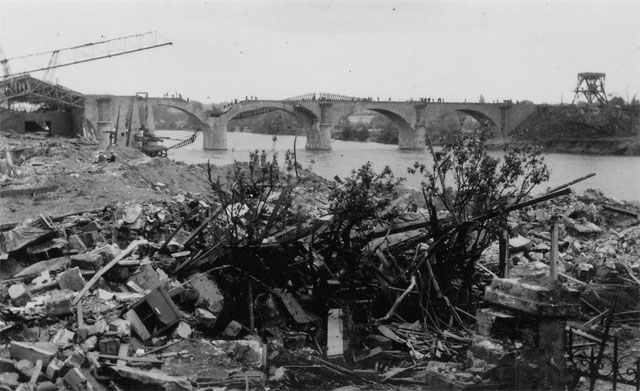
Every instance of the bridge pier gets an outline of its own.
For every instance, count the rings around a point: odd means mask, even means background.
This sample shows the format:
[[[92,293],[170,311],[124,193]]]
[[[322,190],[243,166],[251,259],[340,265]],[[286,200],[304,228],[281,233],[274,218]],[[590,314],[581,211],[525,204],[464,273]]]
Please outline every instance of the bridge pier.
[[[305,149],[310,150],[332,150],[332,140],[331,135],[335,125],[329,124],[319,124],[317,123],[312,125],[307,134]]]
[[[203,137],[203,148],[213,150],[227,150],[227,130],[228,120],[224,119],[221,117],[210,117],[205,121],[209,125],[210,131],[205,131]]]
[[[424,149],[426,146],[426,134],[427,132],[425,127],[421,125],[415,128],[403,129],[399,131],[399,135],[398,145],[400,149]]]

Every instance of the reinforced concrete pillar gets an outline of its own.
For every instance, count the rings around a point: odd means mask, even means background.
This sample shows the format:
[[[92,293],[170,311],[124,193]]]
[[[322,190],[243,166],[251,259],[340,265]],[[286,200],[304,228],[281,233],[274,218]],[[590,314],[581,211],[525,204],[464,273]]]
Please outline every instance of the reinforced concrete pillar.
[[[204,129],[203,142],[203,148],[213,150],[227,150],[227,127],[228,121],[223,119],[220,117],[209,117],[206,122],[210,129]]]
[[[398,144],[400,149],[424,149],[426,146],[426,128],[423,126],[417,128],[413,128],[401,129],[399,132],[399,142]]]
[[[332,150],[332,140],[331,136],[334,126],[329,124],[314,124],[308,132],[307,134],[306,143],[305,149],[310,150]]]
[[[146,128],[153,132],[154,131],[156,130],[155,122],[155,118],[153,108],[154,106],[149,103],[146,108],[147,112],[146,124]]]

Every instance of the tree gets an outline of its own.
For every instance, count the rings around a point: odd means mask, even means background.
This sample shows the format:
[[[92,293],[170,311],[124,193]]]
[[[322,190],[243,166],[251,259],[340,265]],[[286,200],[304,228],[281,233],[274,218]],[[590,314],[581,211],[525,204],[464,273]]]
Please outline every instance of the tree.
[[[383,213],[391,203],[399,194],[399,186],[403,179],[394,177],[392,170],[387,166],[378,174],[372,168],[372,163],[368,162],[357,170],[353,170],[350,177],[333,185],[329,196],[330,206],[330,211],[333,216],[332,223],[332,229],[334,242],[341,238],[344,247],[349,247],[351,243],[351,233],[354,228],[362,231],[366,231],[382,221],[391,221],[396,215],[393,210],[388,213]]]
[[[478,101],[480,103],[485,103],[485,98],[483,94],[481,94]]]
[[[441,152],[435,152],[428,138],[428,142],[433,163],[430,168],[418,161],[408,171],[424,177],[421,188],[429,215],[429,224],[434,243],[431,263],[441,286],[448,287],[452,296],[472,288],[476,262],[485,248],[499,237],[506,225],[505,207],[518,202],[530,194],[536,185],[548,180],[549,173],[540,150],[531,148],[505,150],[503,160],[489,156],[485,147],[488,132],[486,126],[478,136],[458,134],[445,140]]]

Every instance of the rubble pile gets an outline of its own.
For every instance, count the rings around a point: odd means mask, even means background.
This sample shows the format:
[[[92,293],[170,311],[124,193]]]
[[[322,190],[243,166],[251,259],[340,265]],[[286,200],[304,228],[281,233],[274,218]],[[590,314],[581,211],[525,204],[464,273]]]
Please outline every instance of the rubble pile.
[[[2,223],[16,223],[25,218],[24,211],[29,210],[31,216],[41,214],[57,216],[82,210],[87,210],[124,200],[158,200],[181,193],[188,192],[206,195],[210,190],[209,183],[199,178],[206,175],[206,165],[192,166],[160,158],[150,158],[138,150],[131,148],[112,146],[101,149],[92,141],[81,138],[71,138],[52,137],[36,134],[18,135],[2,132],[0,147],[0,215],[3,219]],[[225,168],[221,166],[217,174],[224,177]]]
[[[210,181],[214,196],[186,193],[147,202],[117,201],[102,209],[52,218],[45,214],[5,229],[1,234],[0,336],[8,343],[0,353],[0,387],[43,390],[66,389],[232,389],[327,389],[347,385],[364,388],[386,383],[422,386],[472,388],[520,385],[504,382],[515,368],[504,363],[516,358],[520,366],[543,365],[535,357],[558,357],[557,345],[540,343],[540,335],[564,335],[564,324],[538,319],[542,316],[579,318],[581,309],[601,316],[613,296],[618,296],[618,311],[637,311],[640,237],[637,208],[590,191],[583,197],[565,196],[510,213],[510,276],[504,276],[499,268],[497,245],[488,249],[478,265],[478,280],[483,289],[463,302],[476,304],[471,308],[447,296],[447,287],[440,287],[430,267],[427,214],[404,195],[390,203],[402,213],[393,223],[373,225],[368,231],[352,232],[353,245],[347,248],[336,245],[326,187],[310,177],[281,176],[276,185],[263,177],[260,188],[238,186],[230,188]],[[559,216],[559,281],[549,281],[550,221]],[[568,375],[564,363],[557,363],[562,376]],[[548,381],[542,374],[536,381]]]

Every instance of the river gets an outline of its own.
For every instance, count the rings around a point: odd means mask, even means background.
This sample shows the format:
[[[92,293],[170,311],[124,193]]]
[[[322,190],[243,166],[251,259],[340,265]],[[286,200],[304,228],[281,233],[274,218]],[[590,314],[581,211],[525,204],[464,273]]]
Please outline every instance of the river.
[[[587,188],[601,189],[607,196],[629,201],[640,201],[640,156],[601,156],[549,153],[544,158],[551,171],[550,180],[533,193],[540,193],[548,187],[558,186],[592,172],[597,175],[571,187],[580,194]],[[334,141],[332,151],[310,151],[304,149],[305,137],[297,137],[297,159],[301,165],[326,178],[332,178],[336,175],[343,177],[348,176],[352,170],[360,167],[370,160],[377,171],[388,164],[396,175],[406,178],[406,186],[417,188],[420,186],[420,176],[407,174],[407,168],[417,161],[428,163],[431,159],[427,151],[401,150],[396,145],[392,145],[364,142]],[[249,152],[258,149],[278,153],[280,166],[283,165],[284,153],[288,150],[293,151],[294,136],[278,136],[275,144],[270,135],[231,132],[227,134],[227,151],[214,151],[202,149],[202,134],[194,143],[182,148],[168,151],[170,158],[192,164],[205,162],[209,160],[216,165],[231,164],[233,160],[248,162]],[[164,142],[168,147],[189,136],[190,132],[178,131],[157,131],[157,136],[173,138]],[[491,155],[498,156],[502,154],[498,151],[492,151]]]

